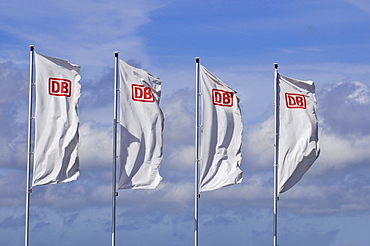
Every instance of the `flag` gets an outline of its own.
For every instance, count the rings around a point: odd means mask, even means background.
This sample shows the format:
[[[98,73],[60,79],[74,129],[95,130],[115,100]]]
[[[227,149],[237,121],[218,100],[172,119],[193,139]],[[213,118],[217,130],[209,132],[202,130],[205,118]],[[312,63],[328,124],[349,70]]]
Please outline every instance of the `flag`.
[[[79,135],[78,131],[79,119],[77,112],[77,108],[80,95],[80,67],[63,60],[42,55],[35,53],[36,71],[36,95],[35,118],[35,144],[34,153],[33,186],[50,184],[63,183],[76,180],[79,175],[79,162],[78,153]]]
[[[131,66],[119,59],[120,81],[120,130],[121,134],[120,147],[120,161],[121,165],[119,183],[119,189],[154,189],[158,186],[162,179],[159,173],[159,170],[162,159],[162,137],[164,116],[159,106],[161,91],[161,80],[155,77],[143,70]]]
[[[242,126],[241,113],[238,103],[240,99],[236,96],[236,92],[207,70],[204,66],[200,66],[200,72],[202,84],[202,106],[203,110],[202,125],[201,151],[200,180],[200,191],[208,191],[234,184],[239,184],[242,180],[242,172],[240,168],[241,158]]]
[[[278,74],[280,110],[279,130],[280,128],[278,175],[279,193],[283,193],[295,185],[299,181],[312,165],[319,155],[320,151],[318,141],[318,124],[316,114],[316,108],[315,87],[313,81],[302,81],[289,78],[282,75]]]

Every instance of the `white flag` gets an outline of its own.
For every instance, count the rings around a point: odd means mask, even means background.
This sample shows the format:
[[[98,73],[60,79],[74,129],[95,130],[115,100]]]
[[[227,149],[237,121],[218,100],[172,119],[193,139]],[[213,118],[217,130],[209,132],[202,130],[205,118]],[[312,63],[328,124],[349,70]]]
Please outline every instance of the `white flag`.
[[[240,168],[241,158],[242,126],[241,114],[238,103],[240,99],[236,96],[236,92],[207,70],[204,66],[200,66],[200,71],[202,83],[202,104],[203,112],[202,125],[201,152],[202,156],[200,168],[200,191],[208,191],[242,182],[242,172]]]
[[[283,193],[295,185],[303,176],[318,157],[320,151],[318,143],[318,124],[316,114],[316,108],[315,87],[313,81],[301,81],[285,77],[278,74],[279,85],[280,111],[280,130],[279,153],[279,164],[278,173],[279,193]]]
[[[77,112],[78,101],[80,96],[80,67],[63,60],[42,55],[35,53],[36,69],[36,79],[35,134],[34,166],[33,171],[33,186],[50,184],[63,183],[76,180],[79,175],[79,165],[78,152],[79,135],[78,131],[79,119]]]
[[[161,91],[161,80],[155,77],[143,70],[131,66],[119,59],[120,69],[120,96],[120,125],[121,137],[120,160],[121,164],[119,184],[119,189],[154,189],[158,186],[162,179],[159,173],[159,170],[162,159],[162,144],[163,118],[163,114],[159,106]]]

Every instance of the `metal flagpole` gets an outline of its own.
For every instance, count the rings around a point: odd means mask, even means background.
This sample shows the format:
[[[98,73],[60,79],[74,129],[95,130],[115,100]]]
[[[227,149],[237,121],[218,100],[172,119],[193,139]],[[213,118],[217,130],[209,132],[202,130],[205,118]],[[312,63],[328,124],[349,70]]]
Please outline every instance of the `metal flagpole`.
[[[32,107],[33,92],[34,82],[33,78],[34,76],[33,72],[34,68],[34,46],[30,44],[30,61],[29,84],[29,103],[28,126],[28,156],[27,160],[26,189],[26,201],[25,224],[25,246],[28,246],[29,240],[29,221],[30,195],[32,191],[30,182],[31,170],[30,172],[33,153],[31,149],[31,137],[32,125],[32,121],[34,118],[32,115],[32,111],[33,105]]]
[[[117,89],[118,75],[118,53],[116,50],[115,54],[114,67],[114,101],[113,132],[113,159],[112,186],[112,236],[111,240],[112,242],[112,246],[115,246],[115,238],[116,216],[116,197],[118,196],[118,192],[116,190],[116,177],[117,155],[117,123],[118,125],[117,118],[117,114],[118,108],[117,104],[118,100],[117,99],[117,95],[119,91],[119,89]]]
[[[195,186],[195,193],[194,202],[195,200],[194,207],[194,246],[198,246],[198,201],[200,197],[199,190],[199,168],[200,154],[199,141],[200,135],[199,133],[200,123],[199,104],[200,106],[199,100],[200,96],[199,73],[199,57],[196,57],[196,107],[195,128]]]
[[[275,104],[275,135],[274,140],[275,138],[274,151],[274,201],[273,222],[273,244],[274,246],[278,246],[277,243],[277,204],[279,199],[278,192],[278,163],[279,155],[278,157],[279,151],[279,109],[280,105],[279,98],[279,92],[278,71],[278,65],[276,62],[274,65],[274,82],[275,100],[274,98]]]

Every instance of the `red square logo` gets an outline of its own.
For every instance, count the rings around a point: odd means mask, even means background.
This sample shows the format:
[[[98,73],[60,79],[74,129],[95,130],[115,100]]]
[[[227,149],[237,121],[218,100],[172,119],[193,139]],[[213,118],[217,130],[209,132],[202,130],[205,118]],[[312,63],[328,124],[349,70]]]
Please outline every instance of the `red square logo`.
[[[306,109],[306,99],[305,95],[301,94],[289,93],[285,93],[285,97],[286,103],[287,108],[297,108]]]
[[[153,97],[152,91],[150,87],[145,87],[144,85],[132,84],[132,99],[133,101],[148,102],[154,102],[155,100],[154,95]]]
[[[223,91],[225,90],[212,89],[212,96],[213,104],[216,105],[226,107],[232,107],[233,105],[233,92]]]
[[[61,96],[70,97],[72,93],[72,83],[70,80],[58,78],[49,78],[48,89],[49,95],[57,96]]]

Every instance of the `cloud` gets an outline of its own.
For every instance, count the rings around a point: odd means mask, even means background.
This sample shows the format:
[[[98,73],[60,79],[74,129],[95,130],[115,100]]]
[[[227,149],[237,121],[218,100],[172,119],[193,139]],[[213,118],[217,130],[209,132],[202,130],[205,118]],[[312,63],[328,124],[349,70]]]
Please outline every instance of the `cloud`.
[[[113,154],[112,150],[113,148],[112,131],[112,127],[102,127],[92,121],[88,121],[81,125],[79,129],[80,135],[80,148],[79,146],[80,163],[81,169],[87,169],[93,167],[103,167],[112,162]]]
[[[24,170],[19,170],[8,168],[4,168],[4,164],[3,167],[0,167],[0,187],[4,187],[0,191],[0,206],[7,207],[7,206],[16,207],[23,205],[25,195],[26,177]],[[24,167],[26,164],[24,161]]]
[[[20,228],[24,226],[24,217],[22,216],[16,217],[12,215],[11,216],[5,217],[0,223],[0,227],[3,228],[11,228],[16,229]]]
[[[159,200],[163,205],[166,211],[176,214],[183,213],[181,212],[190,208],[194,197],[194,182],[181,181],[183,182],[172,182],[164,183],[164,187],[163,189],[161,198]]]
[[[168,98],[166,97],[162,99],[161,106],[163,110],[165,116],[165,120],[164,137],[167,141],[167,142],[180,144],[183,145],[193,143],[195,135],[190,133],[194,131],[195,123],[194,119],[195,115],[195,107],[194,103],[195,93],[187,89],[181,89],[171,94]]]
[[[369,172],[368,161],[370,157],[369,149],[370,147],[370,133],[368,129],[368,116],[370,112],[369,107],[369,87],[363,83],[357,82],[343,82],[328,87],[325,92],[318,96],[318,106],[319,128],[321,129],[319,133],[319,140],[321,153],[318,159],[299,183],[283,196],[290,200],[289,207],[292,211],[307,213],[329,213],[365,211],[369,209],[369,200],[367,195],[370,188],[368,184],[369,178],[360,174]]]
[[[262,167],[266,168],[270,166],[273,161],[273,155],[274,151],[273,147],[274,137],[274,119],[275,118],[271,117],[263,122],[259,124],[250,125],[246,130],[243,137],[244,142],[243,147],[244,152],[243,157],[244,162],[246,166],[254,169],[258,169]]]
[[[320,156],[298,184],[288,192],[281,195],[281,201],[279,206],[295,213],[328,214],[343,212],[365,211],[369,209],[367,194],[370,188],[368,184],[370,178],[360,174],[369,172],[368,161],[370,157],[370,134],[368,126],[370,111],[369,102],[370,90],[366,84],[359,82],[343,82],[329,86],[323,91],[317,92],[319,125],[319,142],[321,150]],[[215,194],[213,199],[222,200],[223,196],[232,195],[238,196],[237,192],[243,194],[244,199],[254,206],[265,207],[269,198],[268,194],[272,192],[273,137],[274,119],[271,117],[260,123],[249,125],[244,133],[243,156],[244,179],[240,188],[236,186],[227,190],[223,188]]]
[[[366,215],[369,210],[369,136],[369,91],[368,80],[370,69],[367,59],[366,13],[370,13],[362,0],[349,0],[345,3],[332,1],[290,2],[272,4],[267,1],[239,2],[231,6],[227,1],[215,1],[211,7],[208,1],[192,1],[184,2],[151,0],[123,1],[106,0],[58,1],[41,0],[36,2],[7,1],[0,5],[0,32],[1,40],[0,89],[3,93],[0,102],[0,179],[1,237],[5,245],[22,244],[19,238],[21,219],[24,213],[25,171],[27,140],[28,44],[36,44],[36,52],[68,60],[81,66],[82,78],[82,93],[79,107],[81,143],[80,147],[81,175],[78,180],[65,184],[34,187],[31,197],[31,240],[38,245],[54,242],[69,245],[83,244],[102,245],[109,242],[111,221],[113,80],[113,52],[118,50],[123,61],[133,59],[134,63],[163,79],[163,89],[161,105],[165,114],[164,157],[160,171],[164,179],[157,190],[120,190],[117,200],[118,224],[117,240],[130,244],[149,245],[188,245],[193,239],[194,169],[194,56],[199,55],[207,68],[237,91],[241,101],[244,127],[243,140],[243,183],[200,194],[200,237],[206,245],[231,245],[235,244],[266,245],[271,241],[270,234],[272,225],[273,99],[273,62],[279,62],[282,73],[295,78],[315,80],[317,88],[321,156],[298,184],[279,198],[279,219],[282,245],[363,245],[359,228],[366,228]],[[363,10],[348,8],[347,2]],[[347,218],[363,218],[361,223]]]
[[[359,82],[341,82],[329,88],[320,95],[318,97],[319,104],[318,109],[318,114],[323,116],[321,119],[321,124],[327,131],[339,134],[361,136],[370,134],[370,129],[367,124],[370,120],[370,89],[366,84]]]
[[[111,118],[113,114],[113,97],[114,93],[113,84],[114,76],[113,63],[110,67],[108,63],[107,66],[101,67],[99,70],[101,75],[90,78],[81,77],[81,83],[80,81],[82,89],[79,103],[80,107],[79,111],[85,112],[83,111],[95,111],[101,108],[112,108],[106,111],[110,113]],[[100,117],[92,117],[89,114],[90,118],[87,119],[98,119],[103,118],[101,114]]]
[[[150,23],[149,13],[166,5],[164,1],[113,1],[109,0],[99,1],[89,1],[85,0],[77,2],[73,1],[53,2],[43,0],[32,4],[26,2],[21,4],[13,2],[7,3],[7,7],[2,7],[0,11],[0,29],[14,40],[21,40],[24,48],[27,44],[34,44],[36,51],[43,54],[68,60],[79,65],[86,64],[82,69],[82,74],[94,75],[98,69],[109,64],[113,64],[113,51],[121,51],[121,57],[140,59],[147,63],[149,59],[145,52],[145,40],[138,30],[144,25]],[[8,50],[15,50],[20,47],[8,47],[2,57],[9,57],[13,56],[24,57],[19,50],[9,54]],[[54,11],[44,11],[46,8]],[[11,42],[8,46],[14,46]]]
[[[346,103],[351,103],[353,102],[358,103],[363,105],[370,104],[370,90],[368,86],[360,82],[353,82],[352,84],[354,85],[355,89],[347,98]],[[341,85],[342,83],[338,84]]]
[[[207,219],[203,222],[202,221],[202,226],[211,226],[217,224],[225,225],[233,223],[234,221],[230,216],[220,215],[215,215],[214,217]]]
[[[322,230],[318,229],[316,225],[308,223],[300,226],[293,229],[289,226],[280,227],[280,231],[283,233],[280,233],[279,242],[290,245],[300,245],[304,246],[315,245],[331,245],[337,241],[338,233],[339,235],[340,230],[336,229]]]
[[[33,228],[34,229],[41,230],[39,229],[45,228],[49,228],[51,224],[49,223],[48,223],[41,221],[42,222],[38,222]]]
[[[64,216],[63,220],[63,224],[67,226],[72,226],[74,222],[77,218],[79,215],[78,213],[74,213],[69,215]]]
[[[28,110],[27,109],[28,87],[28,80],[26,72],[17,68],[12,62],[0,63],[0,82],[0,89],[3,93],[0,99],[0,126],[1,124],[0,133],[0,166],[7,166],[12,168],[16,167],[25,166],[26,151],[27,125]]]
[[[319,140],[320,142],[320,148],[321,150],[319,162],[322,163],[320,170],[315,169],[315,172],[327,173],[331,170],[340,169],[344,169],[350,167],[355,168],[357,164],[358,166],[370,159],[370,155],[369,151],[370,145],[370,135],[361,136],[343,137],[343,135],[329,134],[322,132]]]
[[[322,108],[321,114],[317,114],[322,122],[320,136],[321,156],[299,183],[288,192],[283,194],[280,205],[282,209],[287,209],[291,212],[299,214],[329,214],[343,212],[363,211],[369,209],[370,201],[366,198],[370,188],[366,183],[370,179],[360,173],[367,171],[366,161],[370,158],[368,151],[370,144],[370,136],[365,134],[361,136],[354,135],[350,132],[344,135],[331,125],[343,122],[341,117],[338,122],[333,122],[327,119],[328,114],[323,114],[326,106],[332,105],[333,100],[338,102],[342,97],[342,104],[349,104],[354,111],[366,104],[367,87],[362,83],[355,82],[330,86],[320,97],[319,104]],[[193,177],[194,151],[193,142],[194,135],[189,133],[193,127],[191,107],[186,99],[193,93],[186,89],[179,89],[162,101],[171,101],[171,103],[163,103],[166,117],[166,137],[165,157],[160,171],[164,179],[159,188],[154,191],[136,191],[122,190],[123,197],[119,196],[119,200],[124,199],[127,208],[140,210],[143,215],[150,212],[153,207],[167,213],[180,213],[184,209],[191,209],[194,189]],[[92,204],[96,206],[108,206],[111,198],[111,136],[110,127],[105,127],[90,121],[81,125],[81,168],[82,172],[79,180],[67,184],[43,187],[36,187],[33,199],[35,205],[47,205],[66,209],[73,204],[77,208]],[[202,194],[202,202],[217,210],[227,208],[239,214],[246,213],[253,208],[267,209],[271,206],[272,186],[273,128],[273,118],[269,117],[264,122],[252,124],[245,128],[243,150],[243,161],[244,179],[242,184],[223,188],[219,190]],[[345,89],[343,94],[339,93],[334,99],[331,94],[339,88]],[[245,203],[249,204],[248,208],[240,210],[240,206]],[[214,212],[211,208],[204,214],[210,214]],[[94,193],[88,192],[94,186]],[[151,204],[144,202],[151,199]],[[132,198],[126,200],[127,195]],[[350,184],[350,189],[346,188]]]
[[[364,0],[344,0],[348,3],[365,12],[369,14],[370,14],[370,5],[368,1]]]
[[[175,150],[171,151],[168,158],[167,165],[171,165],[171,168],[175,168],[179,171],[181,171],[190,172],[194,170],[194,147],[192,144],[191,146],[187,146],[176,148]]]

